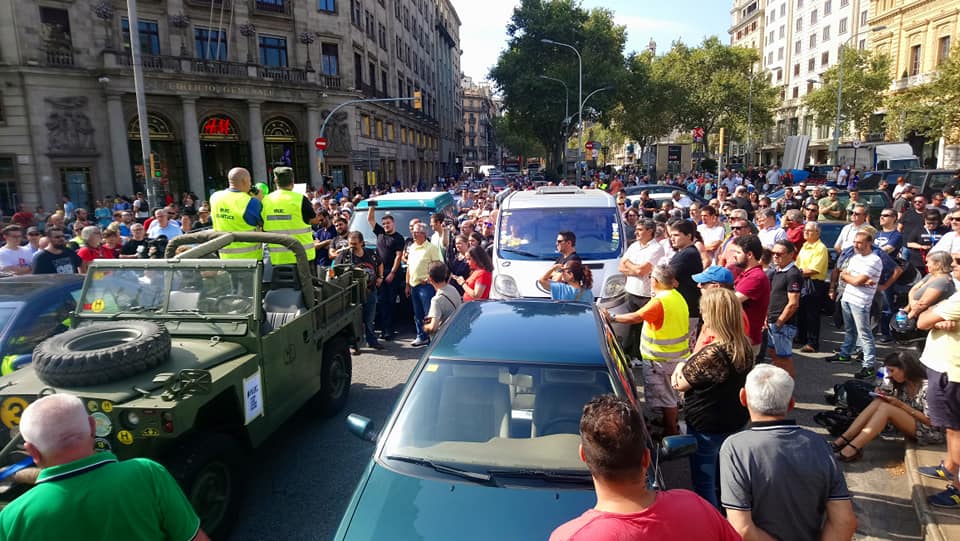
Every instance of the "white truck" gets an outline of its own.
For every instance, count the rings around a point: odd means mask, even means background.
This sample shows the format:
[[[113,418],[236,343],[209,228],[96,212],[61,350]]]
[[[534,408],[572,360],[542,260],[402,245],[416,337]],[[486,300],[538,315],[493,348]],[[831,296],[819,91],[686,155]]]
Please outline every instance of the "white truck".
[[[838,153],[839,165],[848,165],[860,171],[889,170],[904,170],[920,168],[920,160],[914,153],[913,148],[907,143],[862,143],[857,146],[851,145],[843,145],[839,147]]]

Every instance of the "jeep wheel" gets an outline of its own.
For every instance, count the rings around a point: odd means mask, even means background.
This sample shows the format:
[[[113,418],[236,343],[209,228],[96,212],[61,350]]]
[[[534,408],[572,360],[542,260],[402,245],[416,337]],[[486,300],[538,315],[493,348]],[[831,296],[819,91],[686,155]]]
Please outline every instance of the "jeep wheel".
[[[243,490],[238,472],[243,459],[240,443],[233,437],[218,432],[191,437],[179,445],[163,460],[171,474],[181,487],[200,519],[201,527],[211,539],[227,539],[230,529],[235,523]]]
[[[320,413],[326,417],[333,416],[344,408],[348,399],[352,376],[352,362],[347,340],[342,336],[337,336],[325,344],[323,349],[322,370],[322,380],[321,387],[318,397]]]
[[[165,327],[157,322],[138,320],[96,323],[68,331],[45,340],[36,347],[33,354],[33,366],[39,378],[50,385],[68,387],[88,386],[113,382],[136,375],[156,366],[168,358],[171,346],[171,339]]]

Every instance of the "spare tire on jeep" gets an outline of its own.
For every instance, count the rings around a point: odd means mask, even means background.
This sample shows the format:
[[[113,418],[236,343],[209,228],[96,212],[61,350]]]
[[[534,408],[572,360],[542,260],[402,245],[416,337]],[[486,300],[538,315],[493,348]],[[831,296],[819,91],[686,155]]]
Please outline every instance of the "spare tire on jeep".
[[[133,376],[156,366],[168,357],[171,346],[170,335],[163,325],[151,321],[137,320],[124,320],[116,322],[95,323],[65,332],[41,342],[34,350],[32,364],[39,378],[50,385],[67,387],[88,386],[113,382]]]

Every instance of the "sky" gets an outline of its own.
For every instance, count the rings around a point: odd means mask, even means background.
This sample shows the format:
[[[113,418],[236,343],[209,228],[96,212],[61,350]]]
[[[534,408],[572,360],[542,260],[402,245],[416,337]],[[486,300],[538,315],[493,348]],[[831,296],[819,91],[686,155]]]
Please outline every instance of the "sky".
[[[651,37],[657,44],[658,55],[667,50],[673,41],[679,39],[691,45],[699,44],[705,36],[718,35],[724,43],[729,43],[728,29],[731,23],[730,12],[733,2],[729,0],[582,0],[582,6],[587,10],[602,6],[612,10],[616,23],[627,26],[626,52],[645,49]],[[476,81],[483,80],[507,43],[506,27],[518,0],[451,0],[461,21],[460,36],[462,51],[461,70]],[[555,40],[562,41],[563,36],[554,36]]]

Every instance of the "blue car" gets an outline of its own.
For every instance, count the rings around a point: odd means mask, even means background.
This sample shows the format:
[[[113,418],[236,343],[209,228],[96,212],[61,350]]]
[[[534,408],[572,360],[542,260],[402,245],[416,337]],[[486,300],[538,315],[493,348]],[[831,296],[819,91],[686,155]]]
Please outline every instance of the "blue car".
[[[611,329],[594,306],[568,302],[528,299],[467,302],[455,313],[417,365],[383,430],[378,432],[370,420],[353,414],[347,418],[348,428],[359,437],[376,443],[374,454],[362,476],[334,538],[338,540],[546,539],[552,530],[596,504],[591,475],[579,456],[579,421],[584,404],[595,396],[611,392],[637,403],[632,370]],[[653,460],[689,454],[696,447],[689,436],[667,438]],[[651,479],[663,485],[653,466]]]
[[[0,279],[0,370],[5,375],[23,366],[31,361],[34,347],[43,340],[68,329],[70,315],[74,312],[84,277],[77,275],[53,275],[17,276]]]

